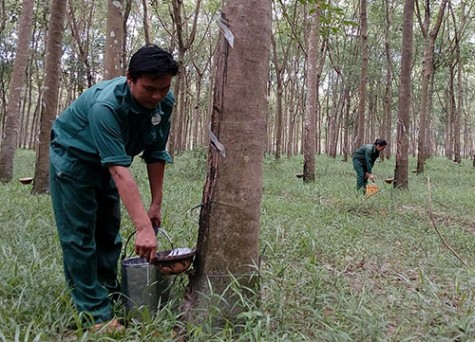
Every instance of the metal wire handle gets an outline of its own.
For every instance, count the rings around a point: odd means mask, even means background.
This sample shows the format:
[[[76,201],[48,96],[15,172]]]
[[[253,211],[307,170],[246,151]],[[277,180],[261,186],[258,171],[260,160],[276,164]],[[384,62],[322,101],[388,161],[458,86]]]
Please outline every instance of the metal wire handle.
[[[158,232],[162,233],[167,239],[169,242],[171,246],[171,249],[174,250],[174,246],[172,240],[170,236],[164,228],[160,227],[154,227],[154,230],[156,234],[156,236]]]
[[[154,226],[153,228],[156,236],[158,236],[158,234],[159,232],[163,234],[167,239],[171,246],[171,249],[174,250],[174,246],[171,238],[164,228]],[[122,258],[122,260],[125,259],[126,255],[127,249],[128,244],[132,237],[136,234],[136,230],[134,230],[127,239],[125,244],[124,246],[124,250]],[[132,253],[128,256],[130,257],[132,254]]]

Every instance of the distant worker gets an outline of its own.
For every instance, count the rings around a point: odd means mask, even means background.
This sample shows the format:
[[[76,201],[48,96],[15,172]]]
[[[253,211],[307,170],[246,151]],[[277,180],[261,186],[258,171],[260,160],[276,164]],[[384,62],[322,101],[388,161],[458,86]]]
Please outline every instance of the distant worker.
[[[375,177],[372,172],[372,169],[376,160],[379,156],[381,151],[383,151],[387,145],[386,141],[382,139],[378,139],[372,144],[365,144],[363,145],[353,153],[352,160],[353,158],[353,166],[356,172],[356,176],[357,180],[356,189],[358,191],[363,190],[363,193],[365,193],[367,184],[369,179],[374,180]]]
[[[50,158],[50,180],[52,203],[63,254],[65,276],[76,308],[85,322],[83,326],[96,330],[103,329],[122,331],[124,327],[114,316],[110,295],[115,294],[119,291],[117,276],[122,243],[120,233],[120,199],[127,211],[136,230],[135,253],[149,261],[156,256],[157,243],[154,228],[160,226],[161,218],[162,192],[165,163],[173,161],[166,149],[170,128],[170,118],[174,104],[174,97],[170,90],[172,79],[178,72],[178,65],[170,53],[154,45],[146,45],[138,50],[132,57],[125,77],[119,77],[99,83],[82,93],[54,122],[51,133]],[[142,201],[138,186],[129,168],[135,155],[140,154],[147,166],[151,195],[151,205],[147,210]]]

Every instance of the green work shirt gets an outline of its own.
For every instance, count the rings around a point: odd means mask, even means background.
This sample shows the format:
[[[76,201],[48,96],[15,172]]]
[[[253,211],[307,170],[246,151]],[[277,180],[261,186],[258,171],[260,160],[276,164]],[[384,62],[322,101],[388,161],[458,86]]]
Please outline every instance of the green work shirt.
[[[354,152],[352,158],[360,161],[365,168],[368,173],[372,173],[372,167],[373,167],[376,160],[379,156],[379,152],[376,148],[376,144],[364,144],[358,149]]]
[[[53,124],[51,134],[50,161],[58,171],[74,178],[86,181],[91,180],[102,168],[110,166],[119,166],[130,167],[134,157],[143,151],[142,157],[147,164],[162,160],[166,162],[172,162],[172,158],[166,150],[166,146],[170,129],[170,119],[174,103],[174,96],[170,91],[156,109],[146,109],[135,101],[132,96],[125,77],[119,77],[114,79],[102,82],[90,88],[78,97],[65,111],[60,114]]]

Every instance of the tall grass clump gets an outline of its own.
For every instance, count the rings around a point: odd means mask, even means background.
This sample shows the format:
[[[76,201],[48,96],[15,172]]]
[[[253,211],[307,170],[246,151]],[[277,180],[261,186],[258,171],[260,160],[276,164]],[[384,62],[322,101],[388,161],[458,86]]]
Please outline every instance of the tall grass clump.
[[[459,165],[443,158],[434,158],[427,161],[424,174],[413,173],[417,161],[410,159],[409,189],[401,191],[382,181],[394,176],[394,159],[378,162],[374,167],[379,193],[368,198],[357,194],[355,188],[356,178],[351,163],[320,155],[316,159],[316,182],[307,184],[297,177],[303,170],[302,156],[278,160],[265,158],[261,216],[259,277],[261,301],[254,302],[240,296],[244,309],[237,325],[228,324],[218,331],[212,328],[212,321],[197,325],[180,321],[179,309],[187,282],[186,274],[172,278],[171,299],[157,313],[140,324],[131,324],[122,336],[103,336],[76,329],[79,321],[64,283],[61,252],[48,195],[31,196],[31,185],[23,185],[16,181],[0,186],[2,234],[0,257],[2,272],[0,287],[0,341],[122,340],[127,341],[157,340],[176,341],[176,327],[186,330],[192,341],[455,341],[475,340],[474,290],[475,222],[473,215],[475,207],[475,170],[467,159]],[[163,225],[177,247],[192,247],[196,245],[201,197],[206,174],[206,151],[179,155],[166,170],[163,210]],[[15,178],[32,176],[34,169],[33,151],[18,151],[15,161]],[[146,203],[150,201],[145,166],[137,159],[132,168]],[[122,234],[126,239],[134,229],[124,210]],[[159,236],[159,249],[169,249],[169,241]],[[229,289],[239,296],[242,289],[234,282]]]

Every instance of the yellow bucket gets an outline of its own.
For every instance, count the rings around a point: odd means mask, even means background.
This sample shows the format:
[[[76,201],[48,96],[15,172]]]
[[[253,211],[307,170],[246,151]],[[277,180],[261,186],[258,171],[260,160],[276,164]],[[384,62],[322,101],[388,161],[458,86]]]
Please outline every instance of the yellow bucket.
[[[377,193],[379,188],[378,185],[374,184],[368,184],[366,187],[366,196],[368,197],[373,195]]]

